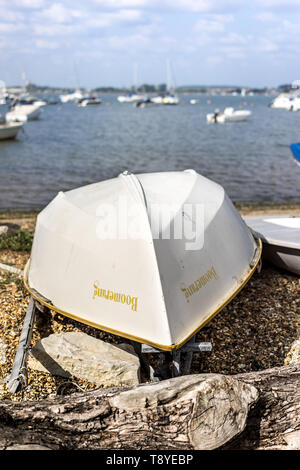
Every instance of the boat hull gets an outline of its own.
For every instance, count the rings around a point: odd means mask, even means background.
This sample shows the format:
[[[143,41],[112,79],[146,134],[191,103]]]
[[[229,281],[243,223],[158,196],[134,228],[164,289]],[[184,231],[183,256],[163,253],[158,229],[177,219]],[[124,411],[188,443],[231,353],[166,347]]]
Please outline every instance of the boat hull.
[[[22,124],[7,124],[3,125],[0,125],[0,140],[5,140],[12,139],[16,138],[18,133],[21,129],[23,127]]]
[[[214,113],[207,114],[207,122],[212,123],[221,123],[240,122],[247,121],[252,112],[248,111],[236,111],[231,114],[220,113],[220,114],[215,117]]]
[[[276,266],[296,274],[300,275],[300,217],[269,217],[267,216],[263,218],[251,217],[246,217],[245,220],[249,227],[262,239],[263,245],[263,257]]]
[[[38,216],[30,263],[25,273],[25,284],[34,297],[52,309],[97,328],[165,350],[176,349],[180,347],[219,312],[242,288],[254,272],[261,254],[261,241],[255,239],[220,186],[192,171],[135,175],[121,175],[117,178],[64,193],[60,193]],[[102,234],[107,224],[102,210],[116,208],[120,200],[127,208],[120,210],[118,221],[123,220],[134,233]],[[172,221],[177,228],[183,222],[185,237],[172,237],[167,234]],[[164,219],[164,208],[169,204],[173,205],[171,222]],[[189,229],[196,227],[194,234],[196,246],[191,241]],[[157,211],[153,219],[150,209],[153,205]],[[104,205],[99,207],[101,200]]]
[[[293,248],[276,245],[271,245],[267,243],[263,243],[263,257],[273,264],[280,268],[296,274],[300,276],[300,249]]]
[[[29,105],[25,105],[23,106],[18,106],[14,107],[12,111],[6,114],[6,118],[7,122],[25,122],[29,120],[38,120],[40,117],[41,112],[40,107],[40,106]]]

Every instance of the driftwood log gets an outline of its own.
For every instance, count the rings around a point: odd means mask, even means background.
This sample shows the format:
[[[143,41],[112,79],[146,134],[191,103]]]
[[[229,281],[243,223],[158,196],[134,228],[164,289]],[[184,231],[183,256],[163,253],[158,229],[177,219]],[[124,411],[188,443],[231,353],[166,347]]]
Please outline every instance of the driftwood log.
[[[173,450],[212,449],[300,449],[300,364],[258,372],[229,376],[214,374],[190,375],[167,380],[158,383],[142,385],[131,389],[111,388],[76,394],[35,402],[16,402],[4,401],[0,402],[0,449],[38,448],[49,449],[102,449]]]

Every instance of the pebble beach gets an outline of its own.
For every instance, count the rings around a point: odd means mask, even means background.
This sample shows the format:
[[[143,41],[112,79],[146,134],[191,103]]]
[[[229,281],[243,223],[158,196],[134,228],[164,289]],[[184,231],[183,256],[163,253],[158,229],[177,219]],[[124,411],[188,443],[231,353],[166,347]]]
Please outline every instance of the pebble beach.
[[[209,353],[194,354],[191,373],[208,373],[235,374],[266,369],[272,367],[287,365],[290,360],[292,344],[299,338],[300,288],[300,280],[298,276],[263,262],[261,273],[256,271],[244,289],[204,328],[197,335],[197,341],[211,341],[213,350]],[[25,288],[21,276],[0,269],[0,382],[10,373],[30,296]],[[17,401],[26,400],[39,400],[62,394],[68,394],[83,390],[90,390],[97,387],[93,384],[77,378],[67,379],[28,369],[28,387],[14,395],[10,394],[5,384],[0,383],[0,399]],[[128,341],[84,325],[53,312],[49,315],[39,314],[35,323],[31,347],[48,334],[74,331],[81,331],[95,337],[111,343],[123,343]],[[34,232],[36,213],[12,213],[0,213],[0,224],[19,228],[24,231]],[[291,205],[273,205],[269,207],[264,206],[238,205],[237,208],[242,215],[253,215],[265,213],[300,213],[300,204]],[[0,263],[23,270],[31,251],[23,251],[0,248]]]

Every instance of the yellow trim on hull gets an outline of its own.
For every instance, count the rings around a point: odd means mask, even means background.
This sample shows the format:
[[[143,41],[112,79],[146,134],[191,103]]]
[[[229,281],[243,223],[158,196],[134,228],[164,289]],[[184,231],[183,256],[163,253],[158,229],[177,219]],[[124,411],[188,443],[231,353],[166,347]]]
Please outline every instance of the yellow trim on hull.
[[[194,330],[191,333],[178,343],[168,346],[155,343],[148,340],[115,330],[86,320],[64,311],[47,302],[40,297],[39,294],[29,287],[28,280],[28,272],[30,260],[28,260],[24,270],[24,283],[26,288],[35,300],[52,310],[69,318],[103,331],[113,334],[141,343],[154,347],[161,350],[168,351],[176,350],[180,348],[202,328],[234,298],[246,284],[252,276],[255,271],[261,257],[262,251],[262,242],[260,238],[256,238],[258,243],[252,262],[253,266],[241,282],[239,286],[229,298],[214,311]]]

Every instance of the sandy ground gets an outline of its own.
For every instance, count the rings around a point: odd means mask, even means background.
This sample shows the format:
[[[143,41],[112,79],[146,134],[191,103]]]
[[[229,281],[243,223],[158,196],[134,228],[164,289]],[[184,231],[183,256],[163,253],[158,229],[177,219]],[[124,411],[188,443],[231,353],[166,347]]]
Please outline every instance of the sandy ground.
[[[291,345],[299,336],[300,290],[300,280],[298,276],[278,269],[265,263],[260,273],[256,272],[246,286],[229,305],[212,320],[209,325],[198,333],[197,341],[212,341],[213,352],[194,355],[191,373],[210,372],[232,374],[263,369],[288,363]],[[0,381],[10,373],[29,299],[21,279],[16,275],[0,271]],[[27,388],[13,396],[9,394],[6,385],[0,385],[0,399],[20,400],[25,399],[38,400],[61,393],[71,393],[82,389],[86,390],[96,388],[93,384],[74,378],[69,380],[29,370]],[[55,332],[72,331],[83,331],[91,335],[113,343],[127,342],[122,338],[110,335],[53,313],[50,315],[38,317],[34,328],[32,346],[41,338]],[[289,205],[255,206],[245,205],[237,207],[242,215],[273,214],[300,214],[300,204]],[[0,224],[10,223],[24,230],[34,231],[37,213],[0,213]],[[29,253],[0,250],[0,262],[23,269],[29,257]],[[155,357],[150,357],[150,361],[155,362]]]

